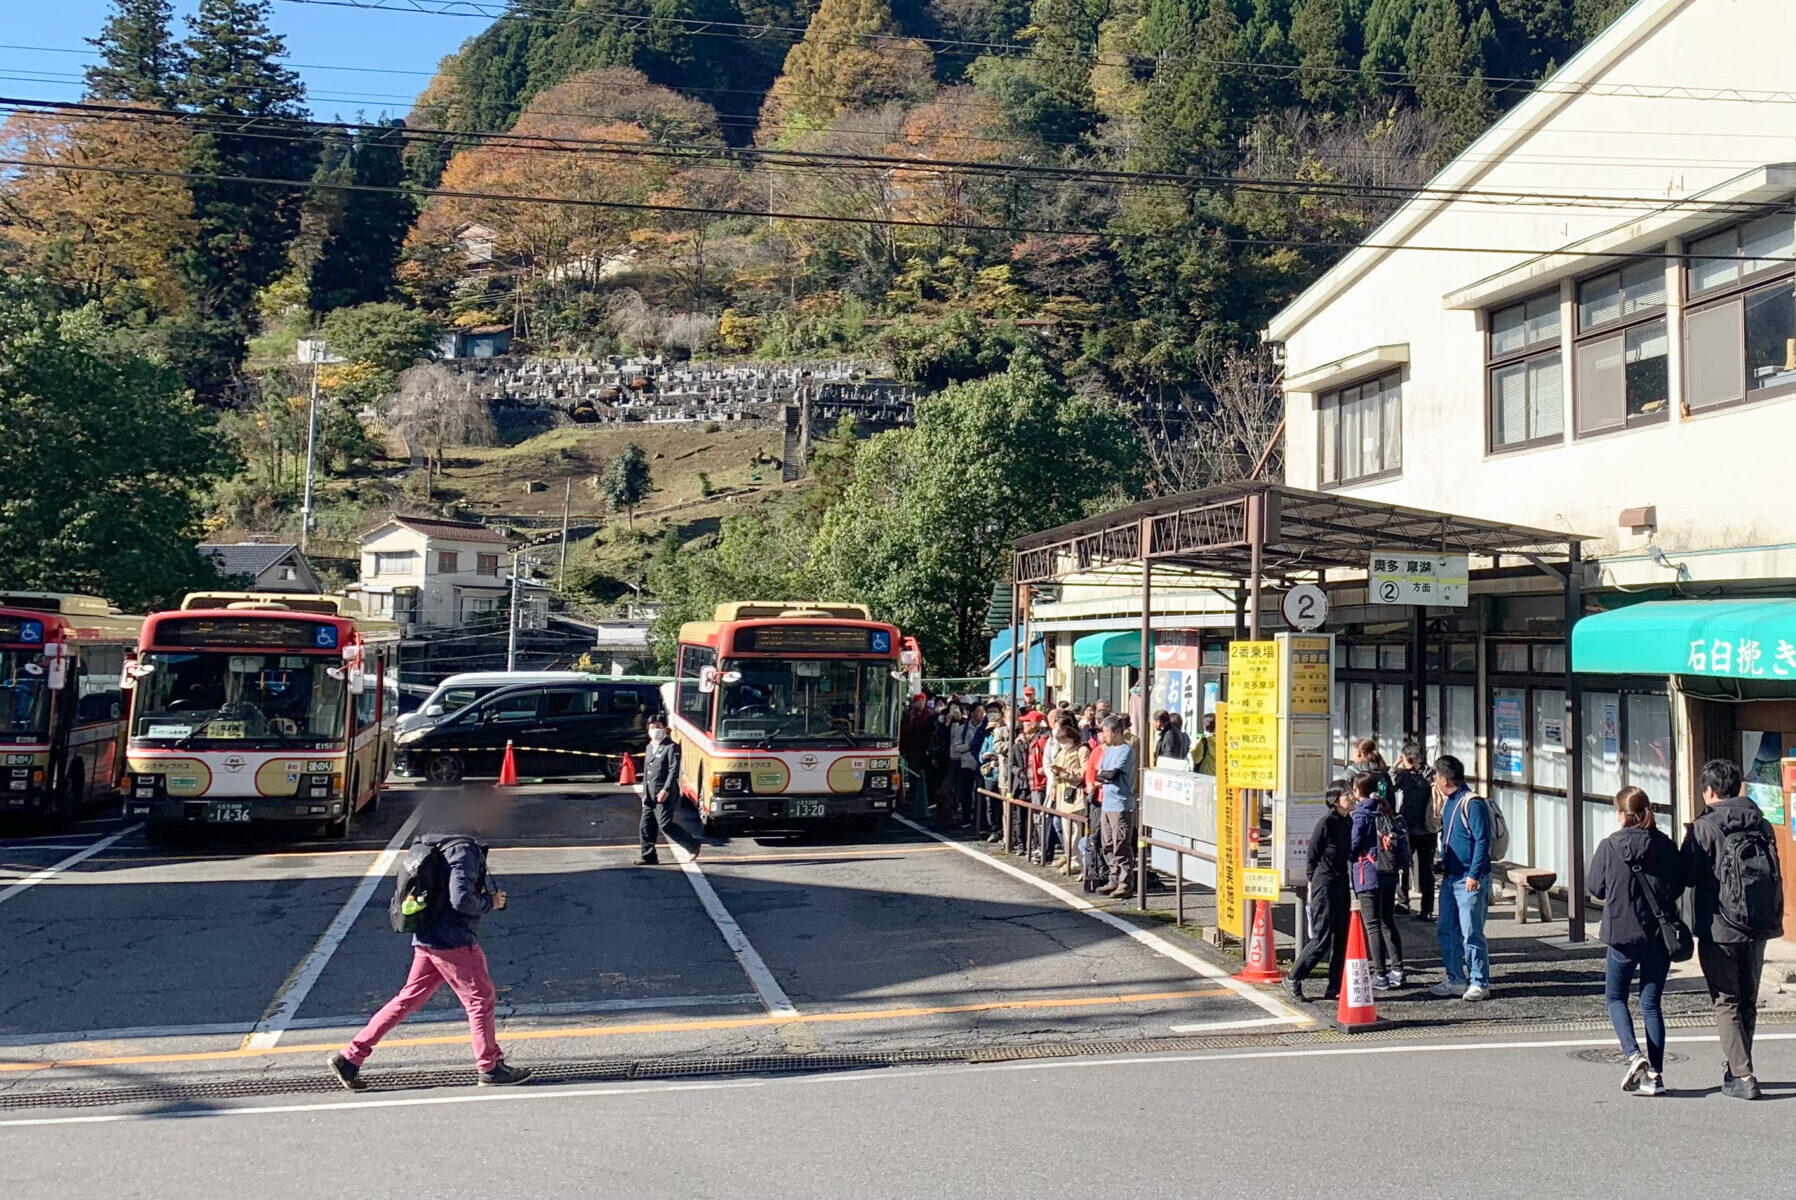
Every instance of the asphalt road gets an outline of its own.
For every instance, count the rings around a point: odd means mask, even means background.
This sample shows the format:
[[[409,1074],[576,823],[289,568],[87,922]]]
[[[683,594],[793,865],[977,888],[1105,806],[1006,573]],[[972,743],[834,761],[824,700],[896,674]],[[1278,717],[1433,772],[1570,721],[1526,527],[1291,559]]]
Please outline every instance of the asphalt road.
[[[1651,1100],[1620,1094],[1617,1068],[1572,1057],[1609,1045],[1596,1036],[1475,1042],[1356,1043],[1340,1046],[833,1074],[793,1078],[323,1097],[233,1104],[187,1114],[0,1114],[0,1187],[7,1196],[258,1197],[262,1200],[410,1194],[489,1200],[543,1196],[866,1198],[1268,1197],[1515,1195],[1573,1198],[1644,1194],[1697,1198],[1788,1194],[1788,1168],[1782,1156],[1796,1087],[1771,1083],[1757,1105],[1722,1098],[1712,1089],[1720,1070],[1713,1038],[1673,1039],[1672,1094]],[[1759,1069],[1765,1080],[1796,1079],[1795,1032],[1761,1034]]]
[[[516,1063],[899,1050],[1165,1037],[1175,1028],[1299,1028],[1308,1018],[1228,979],[1185,939],[1085,908],[1074,894],[982,853],[900,824],[870,841],[775,835],[708,845],[695,864],[635,865],[635,794],[608,786],[537,785],[514,792],[509,824],[495,836],[490,866],[510,895],[510,908],[485,920],[482,939],[501,995],[501,1040]],[[276,833],[150,847],[139,829],[114,821],[90,822],[67,836],[0,840],[0,1096],[171,1083],[322,1078],[322,1059],[402,983],[410,947],[386,926],[392,855],[423,826],[413,816],[419,792],[397,789],[347,842],[298,840]],[[465,1068],[470,1058],[463,1015],[446,989],[382,1047],[365,1071],[378,1088],[383,1070]]]

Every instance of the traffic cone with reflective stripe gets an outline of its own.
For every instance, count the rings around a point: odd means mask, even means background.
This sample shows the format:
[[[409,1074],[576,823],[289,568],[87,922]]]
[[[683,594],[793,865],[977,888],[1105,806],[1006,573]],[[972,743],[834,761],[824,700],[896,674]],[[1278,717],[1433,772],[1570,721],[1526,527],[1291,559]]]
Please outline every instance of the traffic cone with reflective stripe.
[[[622,757],[622,762],[617,779],[619,785],[632,785],[637,784],[638,778],[631,754],[625,753]]]
[[[1377,1017],[1365,931],[1360,913],[1355,909],[1351,914],[1347,943],[1347,954],[1334,1025],[1344,1032],[1356,1032],[1381,1027],[1388,1024]]]
[[[518,786],[518,780],[513,743],[508,738],[497,783],[501,787],[513,787]]]
[[[1254,913],[1248,944],[1245,968],[1234,976],[1236,980],[1247,983],[1271,985],[1281,983],[1284,977],[1277,964],[1276,947],[1272,926],[1270,903],[1264,900],[1255,900]]]

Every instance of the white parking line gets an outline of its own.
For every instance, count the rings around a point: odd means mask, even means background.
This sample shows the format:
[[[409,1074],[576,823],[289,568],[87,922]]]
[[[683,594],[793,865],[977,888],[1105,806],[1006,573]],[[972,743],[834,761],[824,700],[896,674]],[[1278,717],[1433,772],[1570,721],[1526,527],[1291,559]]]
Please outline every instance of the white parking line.
[[[693,856],[677,843],[670,842],[669,847],[703,906],[741,966],[768,1013],[774,1016],[797,1016],[798,1012],[736,921],[723,904],[707,878],[703,874]]]
[[[1288,1019],[1283,1017],[1264,1017],[1247,1019],[1214,1021],[1191,1024],[1170,1025],[1171,1032],[1182,1034],[1206,1033],[1230,1030],[1283,1025],[1290,1023]]]
[[[1292,1009],[1277,999],[1231,977],[1226,971],[1180,947],[1154,932],[1139,927],[1052,883],[1040,879],[1024,870],[941,835],[895,813],[894,819],[924,836],[952,847],[974,860],[990,866],[1058,899],[1200,975],[1218,982],[1279,1020],[1278,1024],[1311,1025],[1314,1019]]]
[[[357,887],[311,950],[290,975],[272,1002],[265,1016],[255,1026],[245,1043],[245,1047],[264,1049],[277,1045],[284,1031],[291,1026],[299,1008],[380,884],[390,871],[421,817],[425,806],[420,803],[369,867]]]
[[[130,834],[139,831],[143,826],[139,823],[120,830],[92,844],[49,867],[27,876],[0,892],[0,904],[109,848]]]

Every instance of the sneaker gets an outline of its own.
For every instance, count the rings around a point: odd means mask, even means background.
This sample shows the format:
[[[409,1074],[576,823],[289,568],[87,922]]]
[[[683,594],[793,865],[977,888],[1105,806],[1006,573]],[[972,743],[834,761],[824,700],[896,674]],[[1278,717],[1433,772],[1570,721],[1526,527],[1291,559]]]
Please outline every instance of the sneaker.
[[[1443,980],[1429,988],[1430,995],[1440,998],[1455,998],[1462,997],[1467,990],[1465,985],[1451,980]]]
[[[332,1074],[344,1088],[353,1091],[367,1091],[369,1084],[360,1078],[358,1065],[349,1061],[339,1050],[329,1055],[327,1059],[327,1066]]]
[[[1001,841],[1001,837],[997,834],[994,833],[987,836],[985,839],[986,844],[996,844]]]
[[[1661,1073],[1649,1071],[1643,1076],[1634,1092],[1635,1095],[1646,1096],[1658,1096],[1665,1093],[1666,1089]]]
[[[1302,981],[1291,974],[1284,977],[1284,986],[1292,998],[1299,1003],[1307,1002],[1303,989]]]
[[[1640,1085],[1642,1079],[1650,1071],[1650,1064],[1644,1055],[1636,1051],[1628,1060],[1620,1088],[1625,1092],[1635,1092]]]
[[[1466,989],[1461,998],[1466,1002],[1481,1002],[1489,998],[1490,993],[1487,987],[1479,985],[1472,985]]]
[[[1387,975],[1375,973],[1371,973],[1369,977],[1370,986],[1377,991],[1388,990],[1391,986]]]
[[[1389,972],[1387,976],[1391,988],[1400,988],[1406,985],[1406,972],[1402,969],[1397,969]]]
[[[1739,1077],[1732,1076],[1731,1072],[1725,1075],[1721,1090],[1723,1094],[1732,1098],[1747,1100],[1758,1100],[1761,1095],[1760,1088],[1753,1076]]]
[[[530,1068],[514,1067],[502,1061],[491,1072],[479,1072],[478,1081],[479,1086],[509,1086],[523,1083],[533,1075]]]
[[[658,856],[652,854],[641,856],[637,861],[637,865],[658,865]]]

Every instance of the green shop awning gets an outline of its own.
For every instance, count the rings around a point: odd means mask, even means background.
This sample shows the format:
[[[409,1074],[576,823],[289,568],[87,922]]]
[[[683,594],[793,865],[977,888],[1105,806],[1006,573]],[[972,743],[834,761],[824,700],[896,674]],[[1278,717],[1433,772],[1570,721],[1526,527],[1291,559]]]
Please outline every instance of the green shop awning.
[[[1796,598],[1757,600],[1708,600],[1650,601],[1581,618],[1574,627],[1572,641],[1573,670],[1581,673],[1703,676],[1796,681]]]
[[[1086,636],[1075,641],[1073,648],[1074,664],[1081,667],[1139,667],[1141,658],[1139,630],[1131,631],[1110,631]]]

